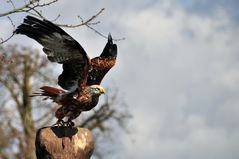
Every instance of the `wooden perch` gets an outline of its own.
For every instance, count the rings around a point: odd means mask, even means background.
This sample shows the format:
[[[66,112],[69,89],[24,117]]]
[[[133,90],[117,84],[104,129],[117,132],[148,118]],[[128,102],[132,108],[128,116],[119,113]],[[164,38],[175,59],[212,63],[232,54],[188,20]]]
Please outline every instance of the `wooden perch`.
[[[94,149],[94,142],[92,134],[88,129],[76,127],[47,127],[39,129],[36,135],[36,143],[35,141],[36,149],[36,153],[37,159],[90,159]]]

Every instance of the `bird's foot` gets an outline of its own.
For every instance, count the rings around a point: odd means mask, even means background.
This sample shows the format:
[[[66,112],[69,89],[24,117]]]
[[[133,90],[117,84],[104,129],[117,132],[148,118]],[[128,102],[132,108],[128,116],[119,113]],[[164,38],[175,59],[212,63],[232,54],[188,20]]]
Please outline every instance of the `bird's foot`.
[[[61,127],[65,125],[65,122],[61,119],[57,120],[57,121],[53,126]]]
[[[55,127],[73,127],[75,124],[73,121],[69,120],[66,122],[61,119],[60,119],[52,126]]]
[[[66,126],[71,127],[73,127],[75,124],[73,121],[69,120],[66,122]]]

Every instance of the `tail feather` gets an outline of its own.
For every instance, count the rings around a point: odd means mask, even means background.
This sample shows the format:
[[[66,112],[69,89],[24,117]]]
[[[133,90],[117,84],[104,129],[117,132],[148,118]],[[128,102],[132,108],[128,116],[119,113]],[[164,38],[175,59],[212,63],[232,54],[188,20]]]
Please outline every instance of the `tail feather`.
[[[31,97],[40,96],[44,96],[47,98],[44,98],[44,100],[50,98],[54,100],[59,94],[61,94],[65,93],[65,91],[61,89],[56,88],[48,86],[44,86],[40,88],[41,90],[41,92],[37,92],[32,94]]]

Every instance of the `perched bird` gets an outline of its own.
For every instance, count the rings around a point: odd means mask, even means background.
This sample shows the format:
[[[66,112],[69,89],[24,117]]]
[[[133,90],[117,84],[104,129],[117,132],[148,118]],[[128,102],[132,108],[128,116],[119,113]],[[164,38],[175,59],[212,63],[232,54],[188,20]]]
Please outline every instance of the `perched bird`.
[[[51,62],[56,62],[63,65],[63,71],[58,78],[58,85],[64,89],[60,89],[48,86],[44,86],[40,88],[42,92],[33,94],[33,96],[44,96],[52,100],[61,106],[55,113],[56,118],[58,118],[57,124],[67,123],[67,125],[73,125],[72,120],[78,117],[82,111],[88,111],[95,107],[98,104],[99,96],[105,92],[103,87],[99,86],[106,73],[115,65],[117,54],[117,45],[113,43],[111,35],[108,35],[108,40],[100,56],[90,59],[85,51],[80,44],[69,35],[62,29],[48,20],[41,20],[31,16],[27,16],[22,24],[18,26],[15,32],[17,34],[23,34],[37,41],[43,46],[43,50]],[[67,122],[62,121],[64,117],[68,118]]]

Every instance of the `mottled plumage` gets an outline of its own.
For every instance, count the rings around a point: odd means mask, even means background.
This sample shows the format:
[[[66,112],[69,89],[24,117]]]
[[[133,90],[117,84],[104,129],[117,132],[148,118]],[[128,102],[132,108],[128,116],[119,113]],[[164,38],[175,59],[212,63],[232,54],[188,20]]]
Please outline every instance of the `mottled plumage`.
[[[117,54],[117,46],[113,42],[111,35],[109,34],[107,43],[100,56],[90,59],[85,51],[82,46],[62,29],[51,22],[47,20],[41,20],[31,16],[27,16],[24,20],[23,24],[17,27],[15,33],[19,34],[23,34],[37,41],[43,46],[43,50],[46,54],[48,58],[51,62],[57,62],[62,65],[63,71],[58,78],[58,83],[64,90],[47,86],[41,88],[42,92],[33,95],[45,96],[50,99],[62,106],[56,111],[55,115],[60,121],[65,117],[69,117],[69,122],[79,116],[82,111],[87,111],[91,109],[97,105],[100,95],[104,92],[103,88],[99,86],[102,80],[108,71],[115,65]]]

